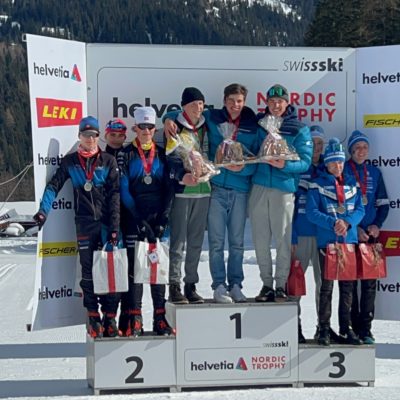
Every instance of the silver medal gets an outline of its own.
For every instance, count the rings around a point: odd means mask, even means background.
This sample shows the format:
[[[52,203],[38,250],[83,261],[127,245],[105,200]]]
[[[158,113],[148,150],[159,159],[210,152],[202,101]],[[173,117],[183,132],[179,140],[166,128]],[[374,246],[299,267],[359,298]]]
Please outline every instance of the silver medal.
[[[363,195],[362,198],[362,203],[363,205],[367,205],[368,203],[368,199],[366,195]]]
[[[146,175],[143,179],[144,183],[148,185],[150,185],[152,182],[152,177],[150,175]]]
[[[84,184],[84,190],[88,192],[90,192],[91,191],[93,186],[92,182],[88,181]]]

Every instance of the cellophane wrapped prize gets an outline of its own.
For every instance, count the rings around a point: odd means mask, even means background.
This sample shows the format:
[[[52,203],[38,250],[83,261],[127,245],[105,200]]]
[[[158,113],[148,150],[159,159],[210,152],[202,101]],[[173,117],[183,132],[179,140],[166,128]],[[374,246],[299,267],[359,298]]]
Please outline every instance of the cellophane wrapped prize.
[[[268,133],[261,146],[259,154],[259,161],[267,161],[273,159],[294,160],[298,160],[300,159],[294,147],[288,144],[286,140],[282,137],[280,133],[280,129],[283,119],[280,117],[269,115],[259,120],[258,124],[268,132]]]
[[[215,167],[213,163],[203,157],[198,148],[199,147],[197,141],[188,133],[181,132],[180,134],[175,137],[171,137],[167,140],[166,151],[166,155],[176,152],[177,156],[182,159],[185,170],[191,173],[196,178],[198,182],[207,182],[214,176],[219,174],[220,170]]]

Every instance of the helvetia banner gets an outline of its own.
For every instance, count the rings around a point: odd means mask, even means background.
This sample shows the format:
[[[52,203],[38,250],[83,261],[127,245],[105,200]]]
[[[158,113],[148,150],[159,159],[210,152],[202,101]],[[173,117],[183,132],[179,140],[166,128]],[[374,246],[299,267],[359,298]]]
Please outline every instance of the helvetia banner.
[[[38,208],[45,186],[59,165],[64,155],[75,148],[78,140],[78,122],[86,112],[87,99],[86,92],[86,67],[85,44],[76,42],[31,35],[27,35],[27,42],[34,168],[36,208]],[[74,220],[72,185],[68,181],[54,202],[46,223],[39,234],[38,241],[32,323],[33,330],[80,324],[84,322],[82,298],[74,295],[75,278],[77,261],[77,247]]]
[[[388,274],[387,279],[379,279],[377,284],[376,310],[375,315],[376,319],[395,320],[400,320],[400,310],[399,306],[400,294],[400,200],[399,171],[400,164],[399,149],[400,115],[400,46],[386,46],[380,47],[357,49],[357,71],[356,75],[357,87],[357,110],[356,127],[368,136],[370,143],[369,162],[380,169],[383,175],[389,199],[390,211],[387,219],[382,227],[381,238],[387,258]]]

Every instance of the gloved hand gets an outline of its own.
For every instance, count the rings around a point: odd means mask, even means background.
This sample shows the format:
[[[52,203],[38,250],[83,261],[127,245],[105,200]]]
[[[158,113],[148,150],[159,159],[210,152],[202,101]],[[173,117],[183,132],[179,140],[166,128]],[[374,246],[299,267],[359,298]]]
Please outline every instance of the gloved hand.
[[[143,220],[141,222],[141,226],[140,231],[143,238],[144,239],[142,240],[147,239],[149,243],[156,243],[156,238],[152,228],[151,227],[148,223],[147,221]]]
[[[160,225],[156,225],[154,229],[154,233],[155,237],[161,239],[163,236],[165,232],[166,228],[166,226]]]
[[[40,230],[46,221],[47,218],[45,214],[40,211],[38,211],[34,216],[33,214],[33,218],[37,225],[38,225],[38,229]]]
[[[119,236],[117,231],[111,231],[113,232],[109,232],[108,237],[108,242],[114,247],[118,246],[119,239],[118,235]]]

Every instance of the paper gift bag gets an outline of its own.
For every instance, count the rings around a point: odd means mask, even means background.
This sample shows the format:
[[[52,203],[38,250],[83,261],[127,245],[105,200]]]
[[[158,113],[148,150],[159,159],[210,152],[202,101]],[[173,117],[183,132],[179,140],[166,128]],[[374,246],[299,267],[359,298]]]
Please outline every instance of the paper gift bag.
[[[324,279],[329,280],[344,280],[348,281],[357,279],[357,269],[355,245],[346,243],[331,243],[327,245],[326,251],[325,264]]]
[[[306,286],[304,272],[302,267],[300,261],[295,259],[296,260],[292,260],[289,274],[287,282],[287,294],[291,296],[302,296],[306,295]]]
[[[359,243],[357,251],[357,275],[358,279],[375,279],[386,278],[387,274],[386,259],[383,249],[383,245],[380,243]]]

